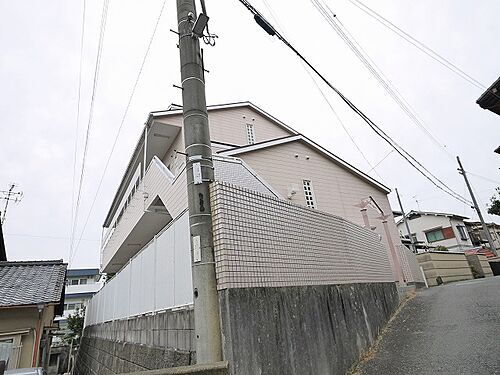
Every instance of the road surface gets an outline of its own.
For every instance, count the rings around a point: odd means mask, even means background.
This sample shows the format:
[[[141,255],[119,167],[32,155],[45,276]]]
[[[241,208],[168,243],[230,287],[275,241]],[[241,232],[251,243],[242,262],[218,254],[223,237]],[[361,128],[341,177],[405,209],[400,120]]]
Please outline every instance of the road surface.
[[[473,374],[483,375],[500,374],[500,276],[460,282],[431,288],[418,292],[417,296],[407,304],[391,323],[383,336],[373,358],[360,366],[357,373],[365,375],[420,374]]]

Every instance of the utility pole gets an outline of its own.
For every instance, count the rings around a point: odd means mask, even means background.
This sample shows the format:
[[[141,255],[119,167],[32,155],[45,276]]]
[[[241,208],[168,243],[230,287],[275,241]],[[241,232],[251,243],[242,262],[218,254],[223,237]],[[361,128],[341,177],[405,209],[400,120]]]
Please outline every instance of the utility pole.
[[[403,219],[408,235],[411,242],[412,251],[416,254],[417,252],[415,241],[411,233],[407,219],[403,208],[402,204],[397,188],[395,188],[395,190],[398,200],[401,212],[403,216]]]
[[[197,363],[207,363],[220,361],[222,357],[221,335],[218,296],[216,284],[215,261],[213,245],[212,222],[209,188],[209,184],[214,180],[214,176],[208,118],[206,106],[204,72],[199,40],[200,33],[205,29],[208,16],[201,14],[197,19],[194,0],[177,0],[177,11],[182,90],[184,135],[186,159],[187,186],[191,248],[193,290],[196,346],[196,355]]]
[[[482,225],[483,230],[489,243],[491,251],[497,256],[497,251],[496,247],[495,247],[488,228],[484,220],[476,199],[474,195],[470,184],[467,177],[466,172],[463,168],[462,164],[459,157],[457,155],[457,159],[459,167],[458,169],[460,174],[464,177],[465,182],[468,189],[474,205],[474,207],[478,215],[480,221]]]

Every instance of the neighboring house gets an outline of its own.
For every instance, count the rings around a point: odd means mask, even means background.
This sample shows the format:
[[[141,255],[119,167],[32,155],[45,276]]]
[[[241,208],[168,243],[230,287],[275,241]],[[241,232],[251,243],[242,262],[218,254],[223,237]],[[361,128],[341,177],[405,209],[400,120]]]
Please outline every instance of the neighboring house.
[[[489,110],[494,113],[500,116],[500,77],[477,99],[476,103],[482,108],[486,110]]]
[[[474,222],[467,221],[465,224],[473,245],[476,246],[482,246],[483,244],[489,247],[489,244],[482,227],[481,222]],[[493,223],[486,223],[490,233],[494,245],[497,249],[500,248],[500,225],[492,222]]]
[[[338,215],[364,227],[364,223],[359,204],[372,196],[386,214],[393,215],[387,196],[390,190],[382,184],[251,103],[243,102],[208,107],[216,179],[255,189],[256,181],[268,189],[268,193],[308,207]],[[172,105],[168,110],[150,113],[144,130],[126,170],[103,225],[105,231],[102,244],[101,271],[112,274],[121,269],[142,248],[149,243],[162,228],[185,211],[187,203],[184,168],[184,142],[182,124],[182,108]],[[379,211],[368,209],[370,223],[387,246],[387,241]],[[397,247],[402,247],[394,221],[389,215],[389,230],[393,241]],[[243,179],[241,175],[250,175],[255,181],[250,183],[250,178]]]
[[[406,214],[409,224],[412,236],[416,240],[433,247],[442,246],[446,247],[450,251],[455,251],[462,252],[473,247],[473,245],[467,231],[464,221],[468,217],[446,213],[415,211],[413,210]],[[407,231],[402,217],[396,224],[401,237],[407,237]]]
[[[56,320],[59,324],[60,329],[64,332],[66,328],[66,320],[69,315],[75,314],[77,310],[81,310],[95,293],[102,287],[102,283],[100,282],[101,276],[98,268],[93,268],[91,269],[68,269],[66,279],[65,296],[64,311],[62,316]]]
[[[0,262],[0,360],[6,360],[8,369],[42,366],[47,368],[51,342],[52,332],[58,328],[54,322],[54,317],[63,313],[65,277],[67,265],[61,260],[51,261],[32,261]]]

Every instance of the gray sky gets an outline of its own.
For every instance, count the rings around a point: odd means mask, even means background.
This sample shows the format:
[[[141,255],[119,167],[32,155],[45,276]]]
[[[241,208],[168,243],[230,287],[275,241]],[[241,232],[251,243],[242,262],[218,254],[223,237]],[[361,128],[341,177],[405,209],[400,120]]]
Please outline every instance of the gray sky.
[[[70,227],[82,8],[82,1],[0,1],[0,115],[1,133],[0,190],[6,189],[11,181],[18,183],[25,196],[21,203],[9,207],[4,229],[9,259],[68,259]],[[250,14],[237,0],[207,1],[210,29],[219,36],[216,47],[205,47],[205,63],[210,72],[207,76],[207,99],[210,104],[249,100],[364,171],[371,169],[353,145],[297,58],[276,39],[270,37],[255,24]],[[483,209],[499,182],[500,156],[493,153],[500,140],[499,117],[479,108],[474,101],[483,93],[389,31],[345,0],[327,0],[328,4],[346,27],[425,122],[426,126],[443,142],[451,155],[460,155],[466,169],[492,180],[470,176]],[[357,105],[412,154],[457,192],[467,196],[462,177],[457,173],[455,160],[436,145],[407,117],[320,16],[309,1],[267,0],[290,41]],[[78,238],[85,221],[163,0],[139,1],[110,0],[106,30],[78,220]],[[412,1],[380,0],[369,5],[488,87],[500,74],[498,41],[500,5],[499,1],[430,0]],[[171,85],[180,83],[176,37],[168,30],[175,27],[175,1],[168,0],[137,90],[95,205],[72,266],[77,267],[98,266],[101,229],[104,218],[149,111],[163,109],[171,103],[181,103],[180,92]],[[472,210],[436,189],[394,152],[376,168],[383,183],[400,190],[405,208],[426,210],[451,212],[475,217]],[[83,64],[81,113],[78,143],[77,174],[81,165],[84,133],[87,125],[102,2],[88,0]],[[332,105],[372,164],[376,164],[391,150],[332,93],[325,88]],[[253,0],[253,4],[267,16],[270,12],[262,0]],[[397,209],[395,197],[391,194],[392,207]]]

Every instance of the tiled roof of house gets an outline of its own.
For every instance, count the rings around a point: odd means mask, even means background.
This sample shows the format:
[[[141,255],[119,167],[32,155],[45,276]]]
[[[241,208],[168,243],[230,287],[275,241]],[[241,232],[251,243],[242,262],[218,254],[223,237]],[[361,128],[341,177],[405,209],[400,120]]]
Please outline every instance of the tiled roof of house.
[[[7,262],[0,262],[0,308],[5,307],[54,303],[58,303],[61,299],[64,286],[67,265],[61,260],[53,260],[49,261],[29,261]]]

